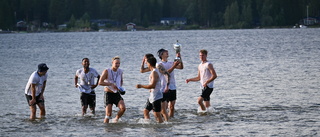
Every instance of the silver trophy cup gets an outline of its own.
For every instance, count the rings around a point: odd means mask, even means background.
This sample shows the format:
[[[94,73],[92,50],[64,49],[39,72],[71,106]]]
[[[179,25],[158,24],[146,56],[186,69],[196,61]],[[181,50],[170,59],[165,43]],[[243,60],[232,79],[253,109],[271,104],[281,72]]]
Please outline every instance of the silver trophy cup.
[[[177,40],[177,43],[173,44],[173,47],[176,52],[176,53],[180,53],[181,49],[181,45]],[[176,56],[175,61],[180,60],[180,59],[181,58],[177,57]]]

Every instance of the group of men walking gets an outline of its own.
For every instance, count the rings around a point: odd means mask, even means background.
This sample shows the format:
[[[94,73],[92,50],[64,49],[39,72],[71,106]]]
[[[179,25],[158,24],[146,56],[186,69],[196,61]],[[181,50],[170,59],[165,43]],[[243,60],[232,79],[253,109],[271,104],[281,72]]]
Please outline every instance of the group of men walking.
[[[90,108],[92,114],[95,114],[96,99],[95,88],[99,85],[104,87],[105,114],[104,123],[110,123],[111,118],[113,122],[118,122],[119,118],[123,115],[126,110],[125,102],[121,95],[125,94],[125,90],[123,87],[123,70],[119,68],[120,66],[120,57],[117,56],[112,58],[112,64],[111,68],[105,69],[100,76],[98,72],[93,68],[90,67],[90,62],[88,58],[82,58],[82,64],[83,68],[77,70],[74,80],[75,87],[81,92],[80,97],[82,108],[82,115],[86,114],[88,107]],[[150,72],[148,84],[137,84],[135,88],[142,88],[149,89],[150,95],[146,103],[144,110],[144,119],[149,120],[150,118],[149,112],[153,110],[154,115],[157,122],[161,123],[164,121],[169,121],[169,117],[174,117],[175,108],[175,104],[177,97],[176,85],[174,73],[174,69],[182,69],[184,68],[180,53],[176,53],[176,55],[180,60],[168,61],[169,54],[167,50],[161,49],[156,53],[160,59],[159,63],[152,54],[147,54],[143,57],[140,70],[141,73]],[[48,67],[44,63],[38,64],[38,70],[32,73],[26,86],[25,93],[31,111],[30,118],[33,121],[36,117],[36,104],[40,109],[40,118],[45,117],[45,111],[44,98],[43,96],[46,85]],[[210,105],[210,96],[214,87],[214,80],[217,76],[212,64],[212,63],[207,60],[207,50],[200,50],[199,55],[201,62],[198,67],[198,72],[197,76],[186,80],[186,83],[193,81],[200,81],[202,92],[198,99],[198,103],[201,110],[206,111]],[[113,120],[112,118],[112,108],[113,104],[119,108],[118,112]]]

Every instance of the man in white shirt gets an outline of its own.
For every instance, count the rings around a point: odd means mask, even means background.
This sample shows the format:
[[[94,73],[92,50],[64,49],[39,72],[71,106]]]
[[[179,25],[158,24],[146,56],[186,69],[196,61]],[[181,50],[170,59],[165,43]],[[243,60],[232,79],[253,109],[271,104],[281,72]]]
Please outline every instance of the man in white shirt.
[[[38,65],[38,70],[33,72],[29,78],[28,82],[25,89],[25,94],[28,104],[30,108],[31,113],[30,114],[30,120],[34,120],[36,117],[36,106],[37,104],[40,110],[40,118],[44,118],[46,113],[45,111],[44,96],[44,92],[46,85],[47,78],[48,74],[47,73],[48,69],[49,69],[45,63],[42,63]]]
[[[175,60],[174,62],[168,60],[169,55],[168,50],[164,49],[160,49],[157,53],[158,53],[158,57],[162,60],[158,63],[158,65],[162,65],[169,74],[170,72],[170,78],[168,88],[169,88],[168,92],[163,93],[164,99],[168,102],[168,106],[165,107],[168,108],[169,106],[169,114],[168,112],[169,117],[174,117],[175,105],[175,103],[177,98],[177,94],[175,78],[174,71],[176,69],[183,69],[184,67],[180,53],[176,53],[176,57],[180,58],[179,60]]]
[[[200,81],[200,86],[202,90],[202,94],[201,95],[198,99],[198,103],[202,111],[207,111],[210,106],[211,106],[210,101],[210,96],[213,90],[214,86],[214,81],[217,77],[217,75],[213,67],[212,63],[207,60],[207,50],[200,50],[199,55],[201,62],[198,67],[198,73],[197,77],[186,79],[186,83],[190,82],[191,81]]]
[[[163,121],[162,117],[161,116],[161,111],[162,107],[161,106],[163,95],[161,88],[162,88],[160,76],[161,74],[157,68],[156,67],[156,59],[153,57],[151,57],[147,59],[147,63],[148,67],[151,71],[151,73],[149,76],[149,84],[145,85],[139,84],[136,85],[136,88],[142,88],[149,89],[150,95],[147,101],[146,106],[144,110],[144,116],[146,120],[149,120],[150,118],[149,113],[152,109],[154,112],[154,117],[155,117],[157,122],[162,123]]]
[[[81,101],[82,109],[82,115],[85,115],[88,107],[89,106],[92,114],[95,114],[96,99],[96,95],[94,90],[98,85],[98,81],[99,83],[100,76],[97,71],[93,68],[90,68],[90,62],[88,58],[83,58],[82,60],[82,64],[83,68],[77,70],[76,73],[74,81],[76,89],[77,87],[81,93],[80,97]],[[95,78],[97,78],[96,84],[95,82]],[[80,79],[80,83],[78,83],[78,79]]]
[[[116,123],[124,113],[126,111],[126,107],[124,101],[125,100],[121,97],[125,92],[125,91],[123,87],[123,70],[119,68],[120,66],[120,57],[117,56],[112,58],[112,67],[104,70],[99,81],[99,85],[104,86],[105,108],[106,112],[104,120],[104,123],[109,123],[109,121],[112,117],[112,107],[114,103],[119,109],[119,110],[116,116],[112,121]]]

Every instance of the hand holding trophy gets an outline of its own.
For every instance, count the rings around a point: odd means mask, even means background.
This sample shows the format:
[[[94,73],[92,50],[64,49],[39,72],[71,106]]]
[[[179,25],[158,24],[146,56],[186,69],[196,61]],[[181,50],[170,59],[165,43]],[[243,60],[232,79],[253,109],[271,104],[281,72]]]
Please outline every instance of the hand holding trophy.
[[[177,43],[173,44],[173,47],[176,52],[176,54],[180,53],[181,49],[181,45],[178,41],[177,39]],[[180,61],[181,58],[179,56],[181,55],[179,54],[180,55],[176,57],[174,61]]]

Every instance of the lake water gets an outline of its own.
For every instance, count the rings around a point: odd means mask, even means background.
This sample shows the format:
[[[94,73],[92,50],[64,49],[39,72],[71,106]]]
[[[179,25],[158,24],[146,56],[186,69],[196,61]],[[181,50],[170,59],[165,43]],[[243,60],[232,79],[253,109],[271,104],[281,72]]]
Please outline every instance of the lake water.
[[[299,136],[320,136],[320,29],[313,29],[262,29],[240,30],[207,30],[112,32],[61,33],[0,34],[0,76],[1,99],[0,124],[1,136],[160,136]],[[174,60],[174,51],[172,46],[177,40],[182,44],[182,56],[185,68],[181,70],[175,70],[177,85],[177,96],[175,117],[165,124],[155,124],[153,116],[150,112],[153,123],[146,123],[140,122],[143,117],[143,110],[145,102],[149,95],[146,89],[135,89],[137,83],[147,84],[149,72],[142,75],[139,71],[142,58],[144,54],[151,53],[155,54],[161,47],[169,50],[170,60]],[[111,58],[118,55],[122,58],[121,67],[124,71],[124,86],[128,92],[123,96],[127,109],[119,123],[104,124],[103,120],[105,113],[103,98],[103,87],[99,86],[96,90],[97,96],[96,116],[81,116],[81,109],[79,93],[74,87],[74,77],[76,70],[82,67],[81,62],[82,58],[87,57],[92,61],[90,66],[96,69],[100,73],[111,66]],[[218,77],[215,81],[215,88],[211,96],[211,104],[219,112],[206,115],[198,115],[196,101],[200,91],[198,82],[185,83],[186,78],[195,77],[197,73],[197,66],[200,62],[198,55],[200,48],[209,50],[208,60],[212,61]],[[47,115],[45,120],[28,121],[30,111],[24,95],[24,88],[31,73],[37,69],[37,64],[46,62],[50,69],[45,94]],[[113,118],[119,109],[114,107]],[[39,116],[39,108],[36,115]]]

